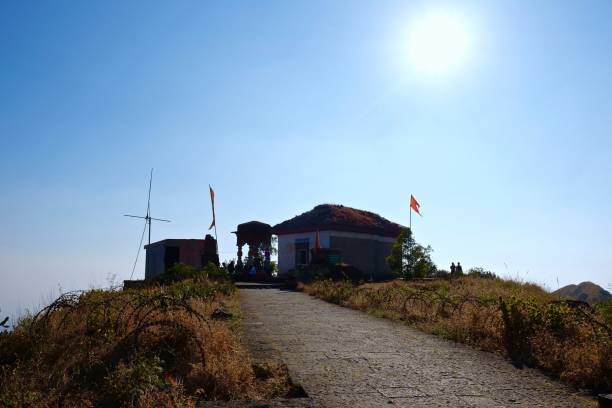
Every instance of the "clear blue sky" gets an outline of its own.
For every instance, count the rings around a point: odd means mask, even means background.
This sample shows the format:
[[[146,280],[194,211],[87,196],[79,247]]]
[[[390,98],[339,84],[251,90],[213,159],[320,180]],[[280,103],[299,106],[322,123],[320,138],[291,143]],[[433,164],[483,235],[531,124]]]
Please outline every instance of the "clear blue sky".
[[[138,220],[121,217],[125,213],[144,213],[149,168],[154,167],[153,216],[174,220],[169,224],[154,224],[153,239],[203,237],[210,222],[209,183],[216,189],[221,257],[235,255],[233,230],[238,223],[255,219],[275,224],[322,203],[338,203],[372,211],[407,225],[410,192],[422,203],[423,218],[412,219],[417,241],[434,246],[434,260],[445,269],[454,261],[545,284],[550,288],[590,280],[608,289],[612,275],[612,4],[608,1],[464,1],[307,1],[165,2],[137,1],[37,2],[3,1],[0,10],[0,309],[12,314],[39,305],[58,291],[106,285],[109,275],[128,279],[142,226]],[[400,33],[432,6],[461,13],[472,28],[475,42],[464,65],[443,77],[425,78],[402,66]],[[144,276],[142,261],[136,274]]]

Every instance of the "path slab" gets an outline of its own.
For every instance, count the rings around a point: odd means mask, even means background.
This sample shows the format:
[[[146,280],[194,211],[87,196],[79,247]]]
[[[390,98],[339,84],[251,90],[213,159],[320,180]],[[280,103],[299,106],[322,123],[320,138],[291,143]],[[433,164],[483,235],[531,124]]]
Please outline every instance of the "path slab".
[[[491,353],[483,352],[418,331],[401,323],[375,317],[362,312],[324,302],[299,292],[285,291],[277,288],[261,289],[240,289],[243,317],[245,343],[258,359],[270,358],[283,361],[288,367],[293,380],[301,385],[311,398],[314,406],[327,407],[535,407],[591,407],[596,405],[593,399],[588,398],[532,369],[518,369],[502,358]]]

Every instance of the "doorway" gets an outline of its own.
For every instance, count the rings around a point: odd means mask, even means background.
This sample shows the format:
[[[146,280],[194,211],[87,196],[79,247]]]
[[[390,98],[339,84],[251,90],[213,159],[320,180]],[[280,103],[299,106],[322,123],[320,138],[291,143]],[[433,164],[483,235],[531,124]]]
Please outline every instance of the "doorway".
[[[180,251],[179,247],[171,246],[166,246],[165,249],[164,261],[165,267],[165,272],[167,272],[169,268],[170,268],[176,264],[179,263],[179,259]]]

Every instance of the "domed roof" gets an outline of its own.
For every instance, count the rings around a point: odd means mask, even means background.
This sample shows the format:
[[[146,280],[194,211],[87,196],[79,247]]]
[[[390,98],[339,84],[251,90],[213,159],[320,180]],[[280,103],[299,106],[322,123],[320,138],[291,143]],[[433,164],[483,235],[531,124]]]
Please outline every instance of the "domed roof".
[[[318,230],[331,230],[371,234],[396,238],[400,233],[402,226],[386,219],[377,214],[367,211],[352,208],[341,205],[329,204],[322,204],[315,207],[311,210],[274,226],[272,229],[273,234],[279,235],[295,233],[310,232]]]

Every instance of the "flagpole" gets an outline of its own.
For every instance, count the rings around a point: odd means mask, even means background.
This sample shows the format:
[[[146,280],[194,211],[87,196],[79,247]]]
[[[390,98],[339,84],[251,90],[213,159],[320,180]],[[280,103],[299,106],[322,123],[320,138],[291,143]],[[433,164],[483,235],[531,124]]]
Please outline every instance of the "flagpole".
[[[409,224],[409,228],[411,231],[411,218],[412,218],[411,216],[412,212],[412,208],[410,208],[409,211],[410,215],[409,219],[410,219]]]
[[[218,258],[219,258],[218,243],[217,233],[216,222],[216,217],[214,205],[214,193],[212,188],[209,183],[209,187],[211,198],[211,203],[213,219],[213,223],[215,236],[216,252]],[[210,226],[209,229],[210,231]]]
[[[411,201],[409,209],[409,236],[413,237],[411,226],[412,210],[413,212],[412,205],[412,194],[411,196]],[[404,273],[404,280],[406,280],[407,274],[408,273]],[[411,249],[409,246],[408,248],[408,252],[409,254]],[[402,269],[403,271],[403,267],[402,265]]]
[[[217,256],[219,256],[218,245],[217,231],[216,226],[216,219],[215,222],[214,228],[215,234],[215,238],[216,246]]]

